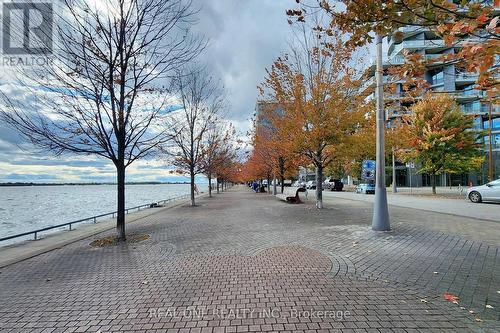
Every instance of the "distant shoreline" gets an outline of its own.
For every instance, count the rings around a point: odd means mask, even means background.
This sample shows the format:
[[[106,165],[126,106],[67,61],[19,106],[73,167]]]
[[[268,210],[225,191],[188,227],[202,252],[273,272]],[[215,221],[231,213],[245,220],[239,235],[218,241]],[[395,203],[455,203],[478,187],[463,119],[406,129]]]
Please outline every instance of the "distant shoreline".
[[[0,187],[8,187],[31,186],[82,186],[103,185],[116,185],[116,183],[58,183],[45,183],[23,182],[10,182],[6,183],[0,183]],[[126,185],[167,185],[165,184],[172,185],[178,185],[180,184],[185,185],[190,183],[188,182],[127,182]]]

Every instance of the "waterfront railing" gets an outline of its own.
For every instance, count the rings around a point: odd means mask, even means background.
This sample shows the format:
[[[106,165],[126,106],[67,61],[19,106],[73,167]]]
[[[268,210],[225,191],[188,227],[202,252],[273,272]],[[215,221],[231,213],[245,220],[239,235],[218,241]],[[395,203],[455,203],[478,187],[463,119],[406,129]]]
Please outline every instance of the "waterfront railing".
[[[55,229],[67,227],[70,232],[73,228],[73,225],[80,223],[89,222],[97,223],[99,219],[107,217],[115,218],[117,211],[113,211],[115,212],[106,213],[78,220],[51,226],[46,227],[31,231],[21,233],[13,235],[0,238],[0,242],[11,240],[17,238],[33,235],[33,240],[37,240],[40,233]],[[131,212],[143,210],[143,209],[159,207],[155,205],[161,205],[177,200],[185,199],[189,197],[189,194],[181,195],[182,196],[173,197],[163,200],[154,202],[154,203],[145,204],[125,209],[125,213],[128,214]]]

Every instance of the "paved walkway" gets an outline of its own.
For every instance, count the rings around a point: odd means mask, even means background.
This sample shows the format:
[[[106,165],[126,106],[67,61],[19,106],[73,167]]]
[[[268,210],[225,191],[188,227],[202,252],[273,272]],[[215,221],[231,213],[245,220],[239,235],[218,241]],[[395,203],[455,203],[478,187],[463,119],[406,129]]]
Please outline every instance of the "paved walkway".
[[[442,232],[419,223],[420,219],[444,220],[457,217],[392,207],[393,231],[386,233],[373,233],[368,226],[371,214],[370,203],[350,200],[328,201],[326,210],[318,211],[311,205],[288,205],[266,194],[256,194],[240,186],[211,199],[199,199],[200,206],[193,208],[184,206],[162,211],[129,225],[128,233],[148,233],[152,238],[141,243],[99,248],[88,246],[95,236],[0,269],[0,332],[268,332],[497,332],[500,327],[500,254],[498,250],[500,230],[491,228],[490,239],[498,241],[493,244],[455,234]],[[442,295],[445,290],[460,297],[459,305],[444,301]]]

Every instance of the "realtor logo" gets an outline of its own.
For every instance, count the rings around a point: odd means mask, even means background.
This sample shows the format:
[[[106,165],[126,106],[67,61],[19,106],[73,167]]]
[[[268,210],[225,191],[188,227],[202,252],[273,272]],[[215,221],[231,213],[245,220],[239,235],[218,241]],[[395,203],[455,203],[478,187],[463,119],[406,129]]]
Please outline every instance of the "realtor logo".
[[[52,3],[48,2],[21,1],[17,0],[2,3],[2,50],[4,56],[23,55],[45,55],[52,54],[53,46],[53,36],[54,16]]]

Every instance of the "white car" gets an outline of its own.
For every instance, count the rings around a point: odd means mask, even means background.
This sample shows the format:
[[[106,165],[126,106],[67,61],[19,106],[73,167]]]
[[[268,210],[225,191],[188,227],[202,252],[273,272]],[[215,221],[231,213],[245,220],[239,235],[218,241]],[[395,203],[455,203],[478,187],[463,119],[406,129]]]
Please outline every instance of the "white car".
[[[316,181],[312,180],[310,182],[309,180],[306,184],[306,189],[316,189]]]
[[[500,202],[500,179],[498,179],[481,186],[470,187],[467,192],[467,197],[471,201],[475,203],[479,203],[483,201],[496,201]]]

